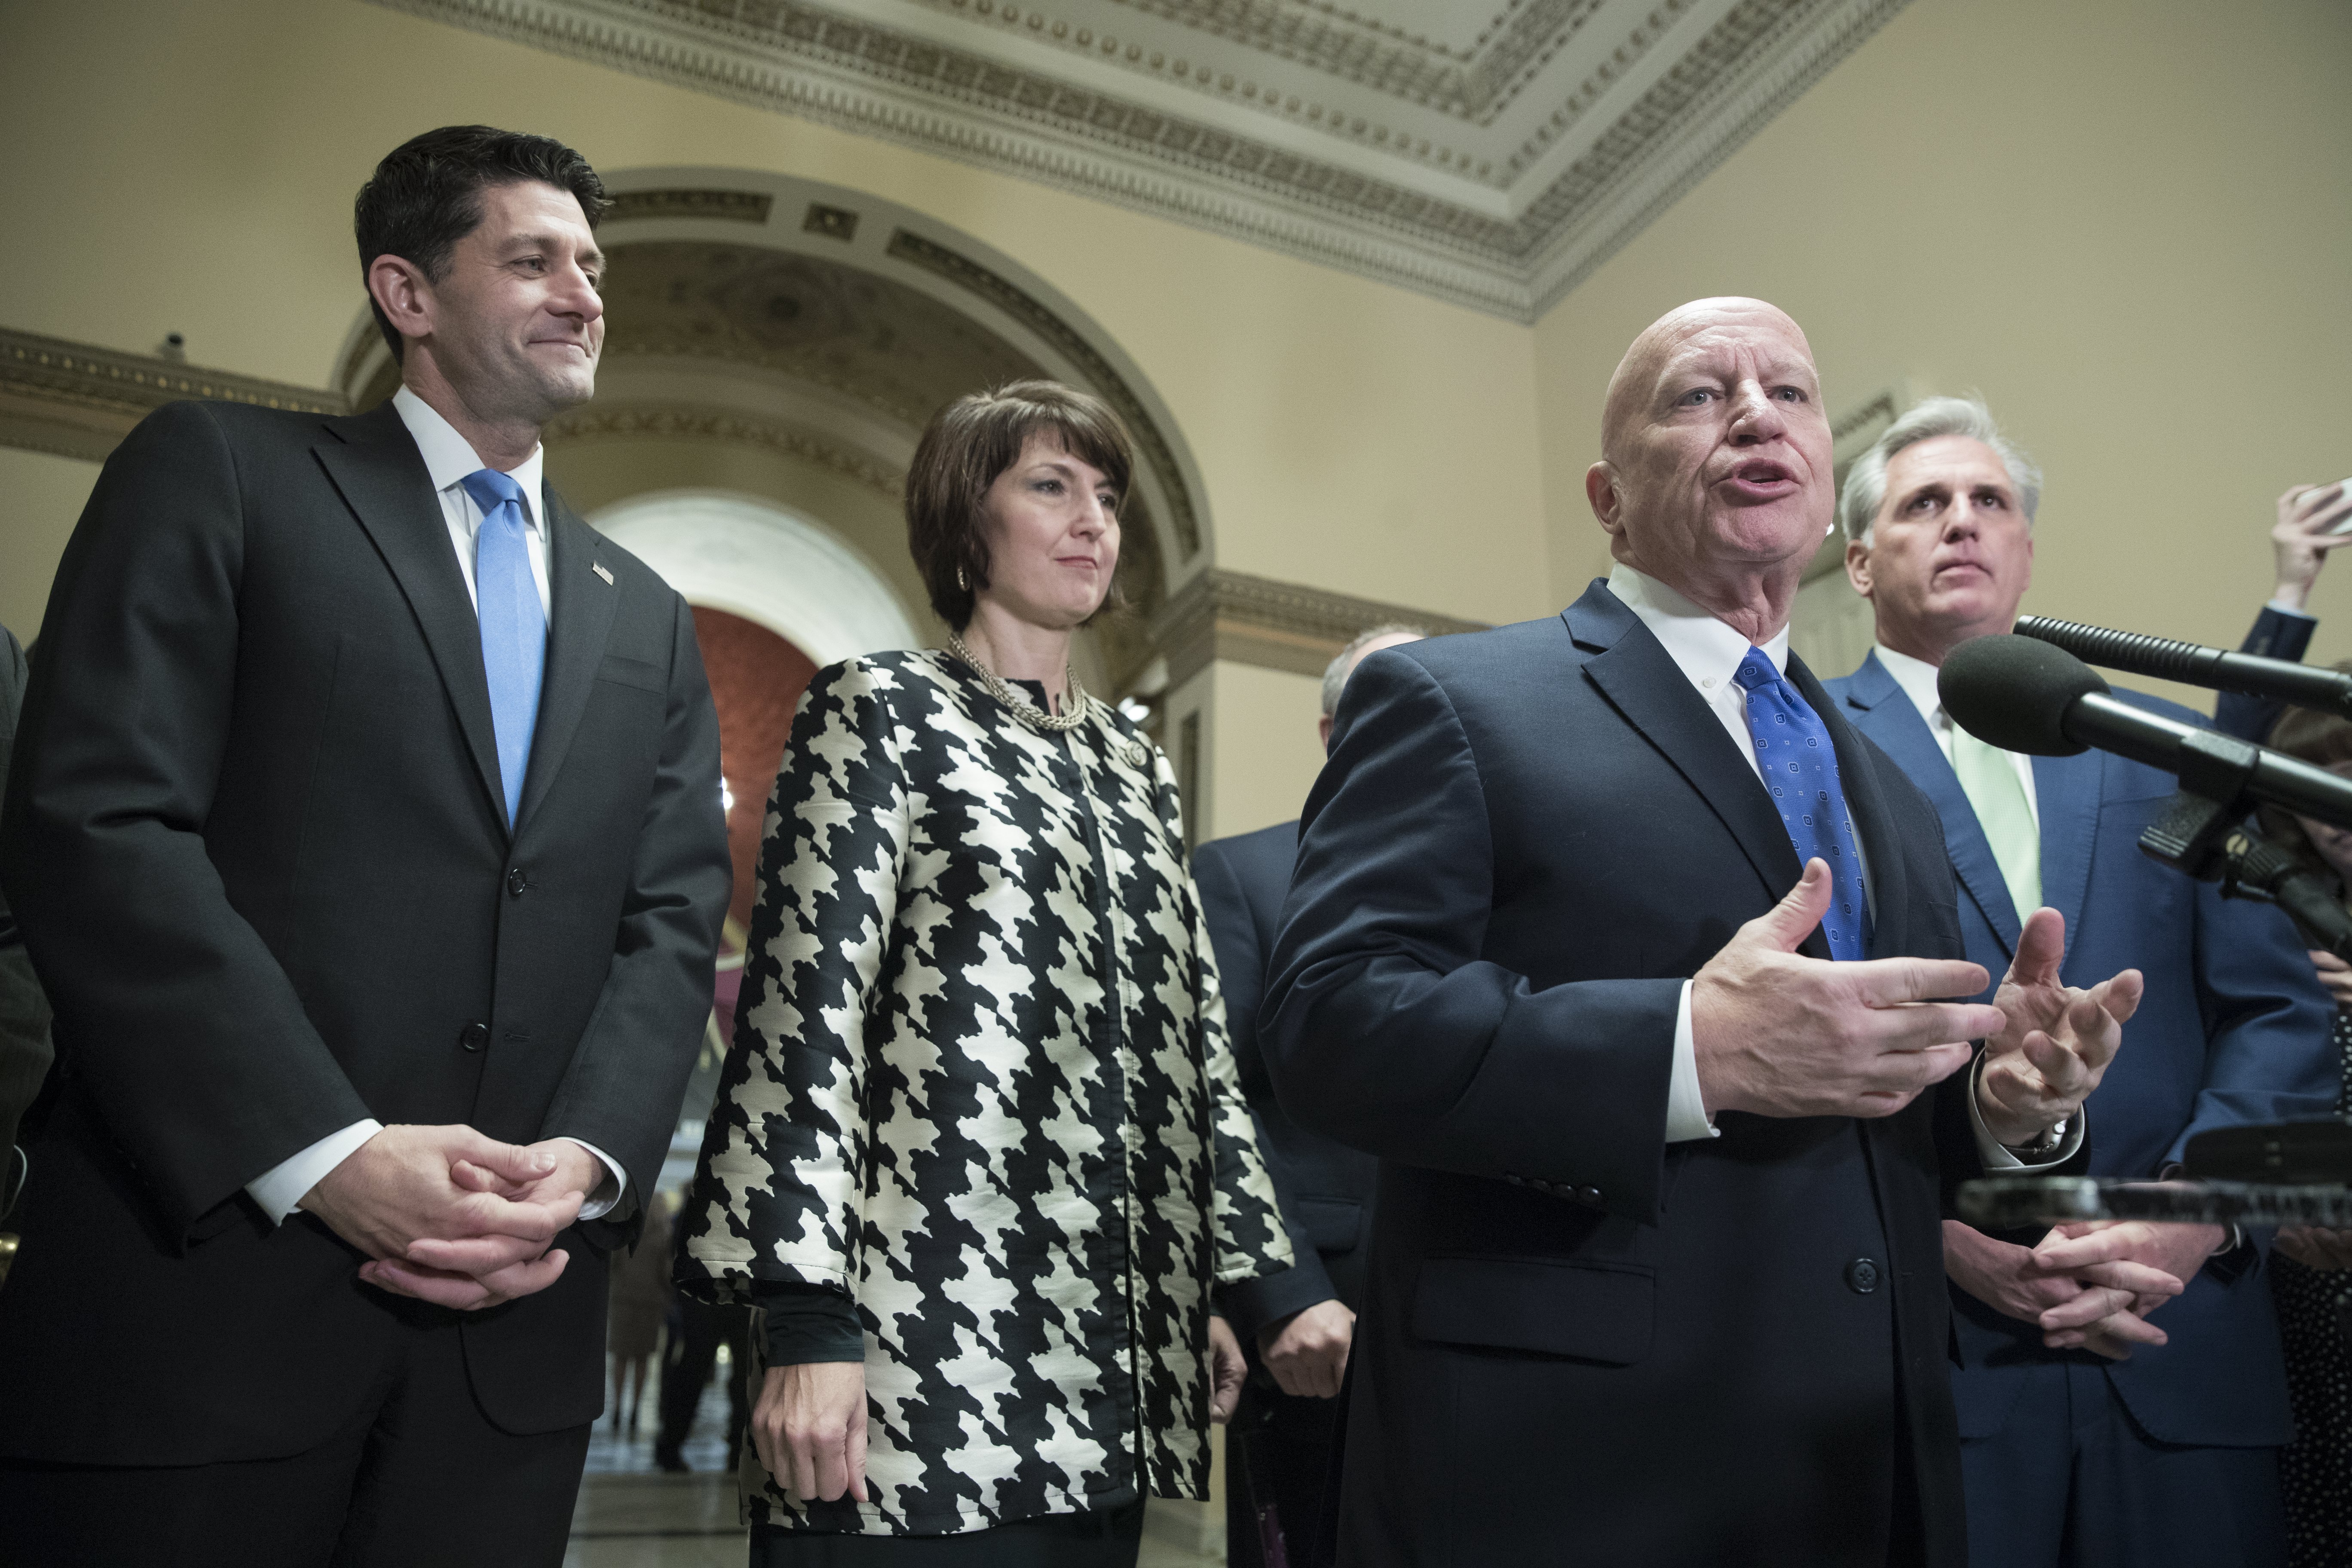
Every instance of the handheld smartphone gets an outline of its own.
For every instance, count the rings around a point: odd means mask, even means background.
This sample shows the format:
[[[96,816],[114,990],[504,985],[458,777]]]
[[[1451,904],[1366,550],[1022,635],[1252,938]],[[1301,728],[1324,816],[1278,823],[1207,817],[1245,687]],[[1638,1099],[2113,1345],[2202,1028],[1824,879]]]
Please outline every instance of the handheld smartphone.
[[[2342,535],[2352,531],[2352,511],[2347,511],[2346,515],[2325,531],[2327,536]],[[2334,504],[2340,505],[2348,500],[2352,500],[2352,479],[2347,479],[2335,487],[2338,492]],[[2330,488],[2322,485],[2323,489]]]

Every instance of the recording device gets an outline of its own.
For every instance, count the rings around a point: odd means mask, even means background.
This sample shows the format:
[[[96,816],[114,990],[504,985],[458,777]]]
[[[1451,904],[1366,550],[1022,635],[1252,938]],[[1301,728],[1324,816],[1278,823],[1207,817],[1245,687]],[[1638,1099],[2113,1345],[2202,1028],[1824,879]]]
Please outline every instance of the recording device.
[[[2240,774],[2238,792],[2333,825],[2352,827],[2352,783],[2317,767],[2261,747],[2141,710],[2113,697],[2106,682],[2074,656],[2048,641],[2015,635],[1979,637],[1960,645],[1944,664],[1938,679],[1938,696],[1949,718],[1971,734],[2006,751],[2063,757],[2095,747],[2183,776],[2184,784],[2204,793],[2224,782],[2217,775]]]
[[[2058,647],[2084,661],[2131,674],[2265,698],[2352,718],[2352,676],[2288,661],[2039,616],[2020,618],[2015,632]]]
[[[2347,479],[2332,487],[2326,486],[2316,487],[2322,489],[2334,489],[2336,493],[2335,501],[2329,504],[2339,504],[2352,497],[2352,479]],[[2352,531],[2352,512],[2347,512],[2346,516],[2330,526],[2326,531],[2326,536],[2341,535]]]

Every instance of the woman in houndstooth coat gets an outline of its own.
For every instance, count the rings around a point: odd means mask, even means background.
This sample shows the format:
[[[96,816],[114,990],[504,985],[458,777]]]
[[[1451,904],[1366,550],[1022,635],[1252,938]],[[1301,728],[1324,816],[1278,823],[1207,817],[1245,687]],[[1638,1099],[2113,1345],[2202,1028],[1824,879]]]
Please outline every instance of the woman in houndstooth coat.
[[[1069,637],[1108,596],[1130,464],[1124,431],[1098,401],[1049,383],[1024,383],[950,405],[922,438],[907,487],[910,542],[952,637],[950,650],[868,655],[820,671],[803,700],[769,812],[738,1026],[687,1210],[680,1283],[688,1291],[761,1306],[766,1363],[745,1471],[754,1564],[897,1563],[912,1535],[969,1535],[952,1562],[1134,1563],[1144,1496],[1205,1499],[1212,1398],[1229,1410],[1241,1357],[1210,1305],[1213,1286],[1283,1268],[1290,1253],[1236,1079],[1168,762],[1120,713],[1087,697],[1066,666]]]

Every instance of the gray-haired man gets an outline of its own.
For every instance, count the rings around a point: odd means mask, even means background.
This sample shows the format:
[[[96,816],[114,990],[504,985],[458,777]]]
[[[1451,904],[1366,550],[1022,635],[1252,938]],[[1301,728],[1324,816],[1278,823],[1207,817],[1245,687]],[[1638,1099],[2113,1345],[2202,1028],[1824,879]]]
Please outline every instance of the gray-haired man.
[[[1336,1400],[1345,1371],[1363,1277],[1362,1242],[1369,1233],[1376,1160],[1297,1125],[1276,1100],[1255,1029],[1266,972],[1297,850],[1298,823],[1294,821],[1202,845],[1194,851],[1193,868],[1218,964],[1236,1061],[1297,1261],[1282,1274],[1224,1288],[1218,1305],[1276,1388],[1254,1376],[1234,1419],[1254,1479],[1272,1490],[1271,1498],[1229,1484],[1229,1537],[1233,1563],[1244,1568],[1260,1562],[1259,1525],[1249,1508],[1275,1507],[1293,1568],[1310,1568],[1336,1430]],[[1323,678],[1319,732],[1327,748],[1342,689],[1357,664],[1370,653],[1423,638],[1423,628],[1391,623],[1360,633],[1329,662]]]
[[[1826,684],[1851,724],[1879,744],[1936,805],[1962,894],[1958,906],[1969,957],[1996,973],[2009,963],[2027,917],[2053,907],[2066,922],[2063,980],[2139,968],[2148,988],[2098,1096],[2091,1173],[2148,1179],[2168,1175],[2190,1135],[2221,1124],[2325,1114],[2334,1100],[2328,1005],[2292,928],[2276,910],[2232,902],[2137,853],[2136,839],[2175,789],[2170,775],[2104,753],[2029,759],[1993,749],[1949,723],[1936,696],[1937,669],[1960,641],[2011,630],[2030,582],[2041,474],[1975,399],[1933,398],[1905,414],[1853,467],[1841,500],[1850,580],[1874,607],[1877,646],[1853,676]],[[2284,1560],[2275,1452],[2293,1434],[2272,1303],[2257,1250],[2219,1226],[2127,1224],[1992,1237],[1951,1219],[1944,1226],[1958,1364],[1953,1369],[1973,1563],[1990,1568],[2060,1563],[2161,1565]],[[2046,1313],[2091,1291],[2107,1296],[2109,1313],[2088,1329],[2051,1331]],[[2190,723],[2202,717],[2151,698],[2118,690],[2124,700]]]

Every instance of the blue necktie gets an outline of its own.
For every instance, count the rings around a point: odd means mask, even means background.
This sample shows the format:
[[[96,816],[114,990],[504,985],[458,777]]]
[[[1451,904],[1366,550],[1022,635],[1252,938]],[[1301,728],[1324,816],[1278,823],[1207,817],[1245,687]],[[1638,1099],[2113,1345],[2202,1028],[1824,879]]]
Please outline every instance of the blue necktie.
[[[530,752],[544,668],[547,624],[528,555],[522,488],[507,474],[484,468],[460,481],[484,512],[476,542],[476,585],[480,641],[488,689],[508,823],[512,826],[517,816]]]
[[[1801,863],[1818,857],[1829,866],[1832,876],[1832,899],[1822,926],[1832,957],[1843,962],[1867,955],[1866,910],[1859,857],[1831,736],[1819,716],[1760,649],[1751,647],[1734,677],[1746,694],[1745,708],[1759,771]]]

